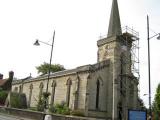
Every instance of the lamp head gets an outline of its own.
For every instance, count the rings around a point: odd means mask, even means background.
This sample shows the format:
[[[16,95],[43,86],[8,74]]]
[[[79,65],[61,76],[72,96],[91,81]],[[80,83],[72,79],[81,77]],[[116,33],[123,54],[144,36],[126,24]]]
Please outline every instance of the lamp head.
[[[40,44],[38,40],[36,40],[34,44],[35,46],[39,46]]]
[[[157,39],[160,40],[160,34],[159,32]]]

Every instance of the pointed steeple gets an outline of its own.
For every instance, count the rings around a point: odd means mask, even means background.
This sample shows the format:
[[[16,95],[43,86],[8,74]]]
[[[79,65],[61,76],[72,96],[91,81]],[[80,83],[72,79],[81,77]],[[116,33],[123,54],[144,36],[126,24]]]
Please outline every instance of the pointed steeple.
[[[119,13],[118,5],[117,0],[113,0],[112,5],[111,14],[110,15],[110,19],[108,31],[108,36],[106,37],[116,36],[117,35],[121,35],[122,33],[121,29],[121,25]]]

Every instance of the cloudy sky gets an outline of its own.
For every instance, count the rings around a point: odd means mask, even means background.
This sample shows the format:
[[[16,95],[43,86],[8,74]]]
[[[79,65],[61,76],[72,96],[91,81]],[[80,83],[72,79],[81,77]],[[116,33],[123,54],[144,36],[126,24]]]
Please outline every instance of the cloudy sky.
[[[93,64],[97,62],[97,48],[96,43],[100,36],[104,36],[107,35],[108,27],[111,5],[112,0],[0,0],[0,53],[1,57],[0,62],[0,73],[4,74],[4,77],[8,77],[8,71],[13,70],[16,78],[23,78],[27,76],[31,73],[33,77],[37,76],[37,72],[34,66],[37,66],[44,62],[49,62],[50,52],[50,46],[42,45],[38,47],[32,45],[36,39],[47,42],[51,42],[52,40],[54,30],[56,31],[54,48],[53,53],[53,59],[52,63],[58,63],[64,65],[66,69],[71,69],[79,66],[89,64]],[[122,27],[126,26],[126,25],[134,29],[139,32],[140,36],[140,73],[141,77],[140,82],[140,94],[146,104],[148,100],[148,96],[142,96],[148,93],[148,79],[147,56],[147,40],[146,17],[148,13],[150,20],[150,37],[156,33],[160,32],[160,0],[118,0]],[[152,97],[154,97],[155,90],[159,82],[160,84],[159,70],[160,72],[160,53],[159,55],[160,47],[160,42],[153,38],[151,41],[151,77]]]

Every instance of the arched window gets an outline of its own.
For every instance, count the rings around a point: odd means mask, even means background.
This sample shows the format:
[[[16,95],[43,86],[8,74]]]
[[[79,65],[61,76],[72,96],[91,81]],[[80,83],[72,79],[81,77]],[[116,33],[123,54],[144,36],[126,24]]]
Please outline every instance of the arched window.
[[[42,96],[43,88],[44,86],[42,82],[41,82],[39,87],[40,89],[39,94],[39,98],[43,97]]]
[[[69,106],[70,98],[70,93],[72,82],[70,79],[68,79],[66,84],[67,86],[66,101],[67,106]]]
[[[101,94],[100,96],[101,90],[101,86],[103,86],[103,80],[99,77],[96,83],[96,107],[95,105],[96,109],[99,109],[100,108],[99,104],[100,102],[100,98]]]
[[[29,89],[29,91],[30,89],[29,94],[28,107],[30,107],[32,95],[33,86],[34,85],[30,84]]]
[[[20,85],[19,88],[19,93],[23,92],[22,91],[22,85]]]
[[[52,87],[51,100],[50,104],[53,105],[54,103],[55,91],[56,86],[56,82],[54,80],[51,86]]]
[[[100,82],[101,81],[97,80],[96,87],[96,109],[100,108],[99,107],[99,98],[100,86]]]

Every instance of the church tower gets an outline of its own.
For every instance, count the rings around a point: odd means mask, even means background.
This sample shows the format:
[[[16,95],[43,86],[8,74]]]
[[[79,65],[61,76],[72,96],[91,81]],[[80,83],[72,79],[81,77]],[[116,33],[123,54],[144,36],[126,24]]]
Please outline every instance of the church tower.
[[[98,48],[98,62],[100,62],[107,59],[113,59],[115,50],[119,48],[115,48],[118,47],[118,41],[117,37],[121,35],[122,35],[121,24],[120,20],[119,11],[118,7],[117,0],[113,0],[112,5],[112,7],[110,17],[109,25],[108,30],[108,34],[106,38],[101,39],[97,42]]]
[[[101,38],[101,39],[97,41],[98,51],[98,57],[97,55],[98,62],[104,61],[109,59],[112,66],[112,71],[110,71],[112,74],[112,84],[109,89],[112,89],[111,97],[112,95],[112,100],[111,105],[112,103],[112,109],[108,115],[113,117],[111,118],[115,120],[120,119],[127,119],[127,117],[128,109],[137,108],[138,100],[138,78],[134,76],[133,67],[134,66],[132,60],[134,56],[132,52],[132,50],[134,46],[134,42],[138,39],[137,35],[139,34],[133,30],[127,27],[125,27],[125,31],[123,34],[122,32],[120,19],[118,5],[117,0],[113,0],[112,3],[109,25],[108,30],[108,34],[106,38]]]

